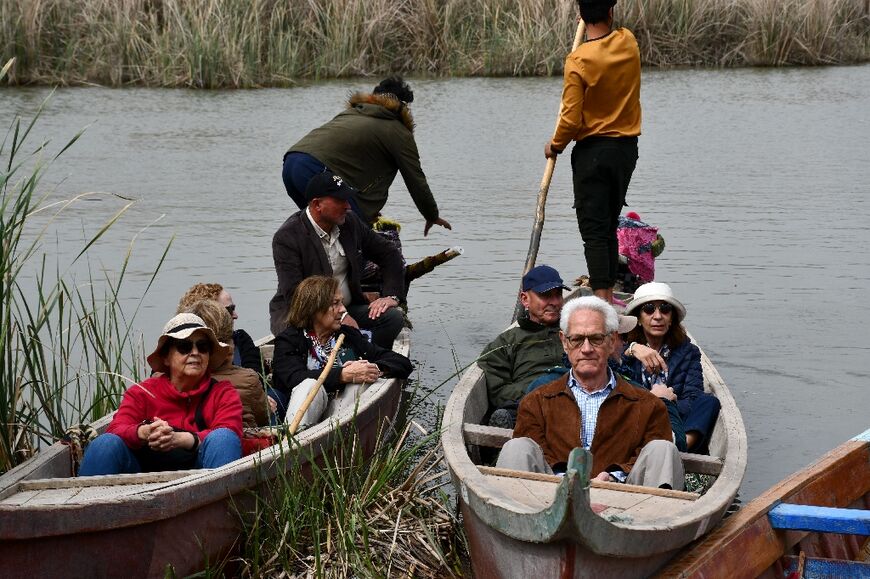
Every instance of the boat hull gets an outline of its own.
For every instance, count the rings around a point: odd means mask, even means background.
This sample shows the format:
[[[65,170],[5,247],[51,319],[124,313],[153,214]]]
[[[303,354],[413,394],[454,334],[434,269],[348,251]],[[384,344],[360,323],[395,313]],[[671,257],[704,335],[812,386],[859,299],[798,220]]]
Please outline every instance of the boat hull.
[[[42,501],[52,503],[46,492],[69,493],[69,486],[82,485],[81,493],[95,492],[99,478],[113,479],[113,489],[122,486],[119,481],[125,477],[147,477],[151,475],[115,475],[111,477],[68,478],[57,471],[68,464],[68,451],[56,445],[34,458],[46,464],[26,463],[0,478],[0,578],[71,577],[165,577],[169,565],[176,576],[186,576],[225,559],[237,547],[244,519],[252,517],[256,493],[267,492],[269,480],[283,471],[300,468],[305,476],[311,476],[312,462],[323,465],[324,457],[335,453],[339,445],[355,440],[365,458],[372,455],[380,439],[393,431],[400,417],[404,381],[391,379],[363,394],[356,416],[341,418],[337,428],[315,427],[302,433],[296,445],[286,442],[217,469],[178,473],[179,478],[149,485],[139,484],[140,490],[115,500],[109,496],[89,501],[71,499],[52,504],[36,504],[26,496],[29,490],[16,493],[16,488],[44,487]],[[396,350],[408,355],[410,337],[405,329],[397,342]]]

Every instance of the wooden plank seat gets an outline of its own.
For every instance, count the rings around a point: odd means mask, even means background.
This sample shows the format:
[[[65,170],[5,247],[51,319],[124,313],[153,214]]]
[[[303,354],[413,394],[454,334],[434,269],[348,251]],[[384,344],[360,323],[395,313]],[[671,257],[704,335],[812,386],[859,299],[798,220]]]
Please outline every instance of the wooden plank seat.
[[[475,446],[493,448],[501,448],[512,437],[513,431],[508,429],[465,422],[463,426],[463,430],[466,443]],[[680,453],[686,473],[692,473],[718,476],[723,468],[723,462],[721,458],[691,453]]]
[[[591,480],[589,485],[593,488],[604,489],[616,491],[641,494],[692,501],[698,500],[699,494],[660,488],[620,483]],[[483,466],[477,466],[480,472],[486,475],[553,483],[557,484],[562,481],[562,477],[555,475]]]

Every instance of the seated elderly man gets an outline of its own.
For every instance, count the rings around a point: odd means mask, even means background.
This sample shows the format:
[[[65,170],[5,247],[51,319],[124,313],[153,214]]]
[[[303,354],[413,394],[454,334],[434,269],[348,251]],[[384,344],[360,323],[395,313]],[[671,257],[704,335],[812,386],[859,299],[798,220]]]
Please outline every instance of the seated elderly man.
[[[311,178],[305,191],[308,202],[307,208],[290,216],[274,234],[272,246],[274,262],[278,279],[278,289],[270,304],[271,331],[277,336],[288,327],[288,311],[295,289],[303,279],[313,275],[331,276],[338,281],[347,315],[342,320],[343,324],[371,331],[373,343],[389,350],[402,328],[405,319],[398,307],[405,294],[404,266],[401,254],[389,243],[373,231],[350,211],[349,201],[357,191],[338,176],[327,170]],[[360,281],[365,258],[380,266],[383,281],[380,297],[369,303],[363,293]]]
[[[566,372],[563,349],[560,341],[558,324],[563,304],[563,290],[568,290],[556,269],[546,265],[541,265],[531,269],[522,278],[521,302],[526,313],[517,320],[517,325],[504,331],[484,348],[478,362],[485,375],[490,409],[494,410],[490,420],[490,425],[513,429],[516,418],[517,402],[529,388],[530,384],[543,376],[551,376],[547,382]]]
[[[683,490],[684,472],[678,450],[673,444],[671,427],[665,406],[657,397],[646,391],[632,386],[608,370],[608,359],[613,350],[619,323],[617,312],[599,297],[589,296],[571,300],[562,308],[560,338],[571,365],[571,371],[563,377],[533,391],[521,400],[513,439],[503,447],[497,463],[497,467],[547,473],[564,472],[569,453],[574,447],[583,447],[593,454],[592,470],[595,480],[626,483]]]

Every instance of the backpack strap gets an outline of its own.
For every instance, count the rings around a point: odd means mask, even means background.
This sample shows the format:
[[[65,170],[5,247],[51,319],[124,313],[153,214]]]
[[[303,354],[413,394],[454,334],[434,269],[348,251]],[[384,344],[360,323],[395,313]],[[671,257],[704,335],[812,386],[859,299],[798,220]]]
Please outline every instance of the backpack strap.
[[[197,405],[195,412],[195,422],[199,430],[202,431],[207,428],[203,414],[203,408],[205,401],[213,386],[217,383],[217,379],[211,378],[209,385]]]

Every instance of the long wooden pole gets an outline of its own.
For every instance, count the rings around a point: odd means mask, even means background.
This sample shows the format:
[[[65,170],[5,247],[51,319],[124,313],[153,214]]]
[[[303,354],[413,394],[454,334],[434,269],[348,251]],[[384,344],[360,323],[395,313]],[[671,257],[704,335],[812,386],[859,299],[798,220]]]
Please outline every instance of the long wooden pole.
[[[534,267],[539,247],[545,216],[545,206],[549,188],[556,162],[556,157],[548,159],[543,177],[540,184],[534,221],[529,248],[522,275],[524,275]],[[586,25],[582,19],[578,19],[578,24],[573,43],[571,52],[577,49],[581,43],[585,34]],[[523,308],[518,294],[512,321],[516,321],[522,313]],[[561,103],[556,125],[557,126],[562,113],[562,107]]]
[[[338,338],[333,349],[329,356],[326,364],[313,387],[308,394],[302,405],[297,411],[287,433],[288,437],[295,434],[305,413],[312,403],[318,392],[333,366],[335,359],[340,348],[344,341],[345,335],[341,334]]]

